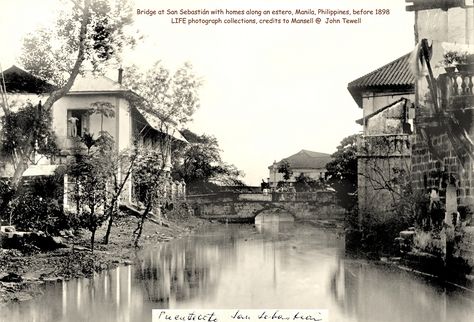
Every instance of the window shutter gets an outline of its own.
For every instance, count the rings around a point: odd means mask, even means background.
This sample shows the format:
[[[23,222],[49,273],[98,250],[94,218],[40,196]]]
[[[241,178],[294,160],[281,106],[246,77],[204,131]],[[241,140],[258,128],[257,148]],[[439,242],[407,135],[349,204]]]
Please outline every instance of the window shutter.
[[[70,123],[69,121],[70,117],[72,116],[72,112],[69,110],[68,109],[66,118],[67,130],[67,137],[71,137],[72,135],[71,121]]]

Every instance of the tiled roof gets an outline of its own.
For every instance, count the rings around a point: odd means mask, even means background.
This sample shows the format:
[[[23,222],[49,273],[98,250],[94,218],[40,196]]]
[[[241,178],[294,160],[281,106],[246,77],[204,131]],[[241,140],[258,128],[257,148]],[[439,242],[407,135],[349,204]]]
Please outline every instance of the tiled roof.
[[[291,168],[298,169],[318,169],[325,168],[326,164],[332,160],[331,156],[325,153],[315,152],[307,150],[301,150],[301,151],[289,157],[283,159],[277,163],[277,166],[284,161],[288,161]],[[269,168],[273,166],[272,164]]]
[[[348,88],[355,88],[353,87],[363,88],[383,86],[407,86],[414,85],[415,79],[410,69],[409,59],[410,57],[410,53],[405,55],[353,81],[348,84]]]
[[[174,125],[169,122],[164,122],[158,117],[142,109],[135,105],[136,110],[141,114],[146,121],[150,127],[159,132],[162,132],[171,136],[178,140],[184,142],[188,142],[184,136],[181,133]]]
[[[9,93],[35,93],[33,94],[47,93],[53,91],[56,87],[44,80],[35,76],[28,72],[14,65],[11,66],[11,67],[3,71],[3,75],[5,82],[6,91]]]
[[[353,81],[348,84],[348,89],[354,99],[360,108],[362,108],[362,92],[368,90],[379,91],[397,91],[410,92],[414,91],[415,79],[410,69],[410,53],[405,55],[359,78]]]

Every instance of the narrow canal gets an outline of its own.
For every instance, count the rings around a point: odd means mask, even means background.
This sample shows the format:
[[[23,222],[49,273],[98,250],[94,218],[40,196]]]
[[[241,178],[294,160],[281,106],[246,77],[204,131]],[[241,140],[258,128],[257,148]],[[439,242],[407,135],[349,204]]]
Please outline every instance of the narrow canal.
[[[1,309],[0,321],[150,321],[152,308],[291,308],[328,309],[331,321],[474,321],[474,297],[468,291],[442,286],[417,275],[382,265],[359,260],[349,259],[344,256],[344,237],[339,231],[319,228],[300,223],[271,221],[256,225],[213,225],[204,227],[189,237],[156,246],[137,255],[135,265],[116,269],[96,275],[93,279],[81,279],[46,285],[44,296],[28,302],[15,303]]]

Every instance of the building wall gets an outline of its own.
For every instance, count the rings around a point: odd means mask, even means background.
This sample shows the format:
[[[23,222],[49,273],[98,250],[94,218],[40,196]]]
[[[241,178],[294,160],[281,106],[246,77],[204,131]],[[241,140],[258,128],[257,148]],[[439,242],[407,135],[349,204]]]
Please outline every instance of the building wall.
[[[68,136],[68,119],[67,114],[68,110],[86,110],[90,109],[92,103],[102,101],[108,102],[115,106],[115,117],[103,117],[103,130],[108,132],[114,139],[120,151],[131,146],[131,128],[128,103],[125,99],[114,96],[102,95],[69,95],[62,98],[55,103],[53,107],[53,127],[58,139],[58,144],[61,148],[66,149],[72,147],[72,141]],[[96,139],[101,129],[101,115],[96,113],[89,116],[89,126],[88,130]]]
[[[433,66],[441,60],[443,56],[443,50],[441,46],[441,42],[449,42],[463,44],[474,44],[474,8],[462,9],[464,8],[452,8],[446,11],[440,9],[426,10],[417,12],[415,29],[418,36],[418,41],[425,38],[433,41],[433,54],[432,58]],[[443,71],[440,69],[435,69],[436,74]]]
[[[394,169],[403,170],[408,175],[411,164],[410,159],[411,148],[410,136],[405,134],[404,123],[407,117],[412,120],[415,112],[411,110],[406,116],[403,107],[395,105],[365,120],[363,124],[363,134],[358,143],[358,204],[359,212],[362,216],[375,213],[382,217],[394,212],[396,202],[400,197],[399,192],[390,191],[388,188],[396,187],[391,182],[395,176],[399,176],[399,173],[394,173]],[[403,98],[414,100],[415,92],[398,92],[388,89],[385,93],[366,92],[363,96],[363,114],[366,116]]]
[[[295,182],[295,180],[299,175],[303,173],[305,175],[313,179],[317,180],[322,177],[323,179],[327,170],[326,168],[310,169],[297,169],[299,168],[292,169],[294,168],[290,169],[293,171],[293,175],[290,179],[289,182]],[[283,177],[283,173],[278,173],[278,167],[272,168],[274,167],[270,167],[269,172],[270,183],[272,186],[277,184],[277,183],[281,181],[285,181]]]
[[[440,9],[426,10],[420,11],[416,13],[415,24],[415,36],[417,41],[421,41],[421,39],[426,38],[432,42],[432,51],[431,64],[435,78],[444,72],[444,68],[438,66],[443,57],[444,51],[441,43],[446,42],[462,44],[474,44],[474,8],[452,8],[446,11]],[[420,78],[417,82],[416,86],[419,94],[417,98],[420,104],[425,104],[430,98],[426,94],[429,92],[428,85],[424,78]]]
[[[362,216],[370,214],[377,214],[382,220],[382,217],[388,217],[394,213],[402,195],[402,185],[408,180],[411,164],[410,160],[411,152],[411,148],[410,135],[404,134],[391,134],[393,135],[363,136],[358,140],[358,200],[359,212]]]
[[[411,103],[406,103],[406,106],[402,104],[397,104],[377,114],[372,117],[365,120],[364,129],[364,135],[373,135],[405,133],[404,124],[408,116],[408,122],[410,125],[411,130],[413,130],[413,126],[412,121],[413,120],[415,111]]]
[[[387,90],[387,92],[378,93],[371,91],[364,92],[362,95],[362,99],[363,115],[364,117],[398,100],[403,97],[414,101],[414,95],[413,91],[406,91],[400,92]]]

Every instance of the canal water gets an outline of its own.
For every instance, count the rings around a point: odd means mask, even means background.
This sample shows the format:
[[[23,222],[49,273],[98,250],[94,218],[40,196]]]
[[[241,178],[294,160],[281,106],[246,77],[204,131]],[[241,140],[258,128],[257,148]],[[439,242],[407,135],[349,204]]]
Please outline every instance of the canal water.
[[[116,269],[96,275],[91,279],[77,279],[66,282],[52,283],[45,286],[44,295],[28,302],[16,303],[0,309],[0,321],[151,321],[151,311],[158,308],[183,309],[213,308],[270,309],[328,309],[330,321],[474,321],[474,298],[469,291],[443,286],[417,275],[387,266],[360,260],[346,258],[344,250],[344,238],[340,231],[318,228],[308,224],[287,221],[265,220],[255,225],[212,225],[203,227],[189,237],[162,244],[137,254],[134,265]]]

